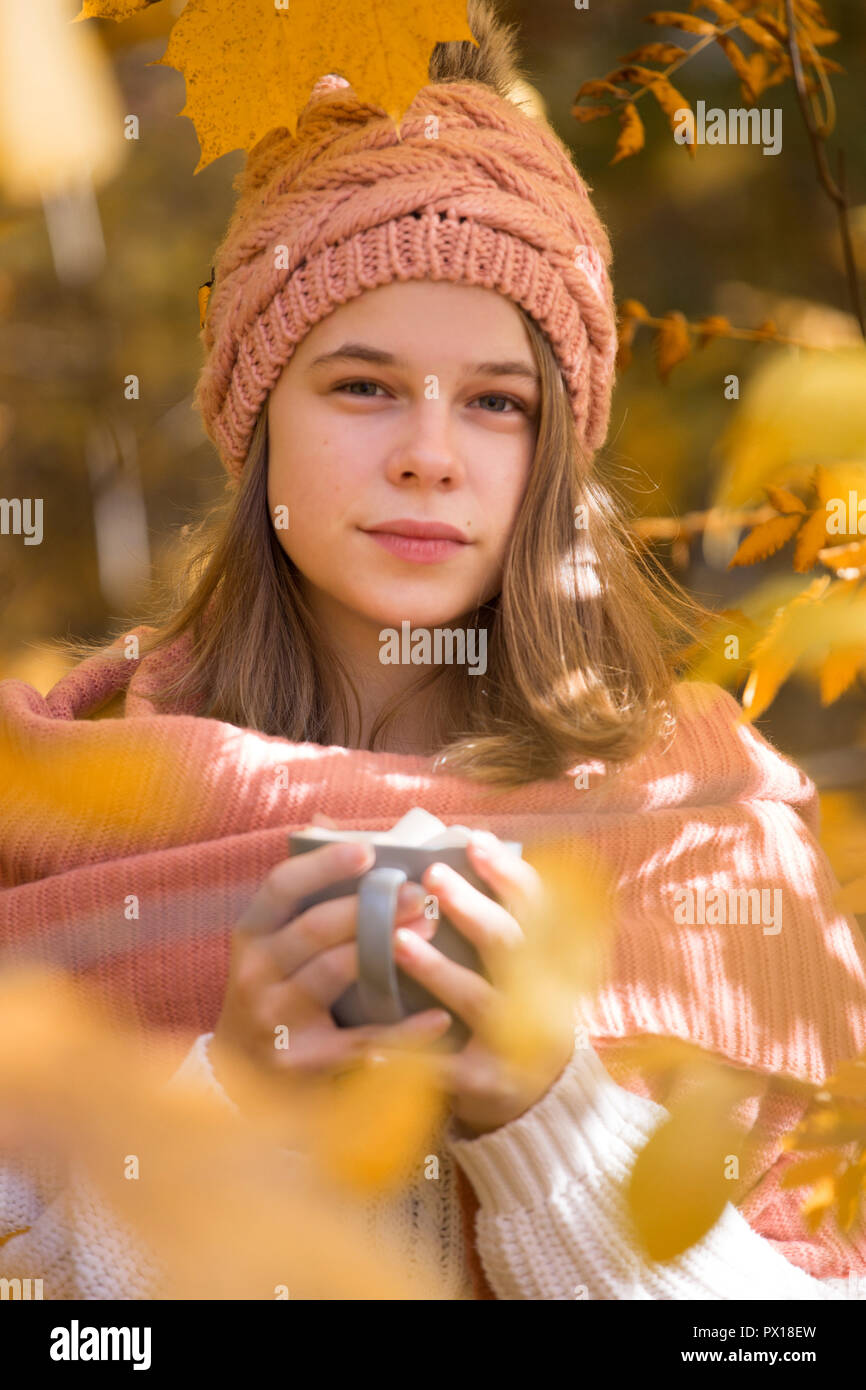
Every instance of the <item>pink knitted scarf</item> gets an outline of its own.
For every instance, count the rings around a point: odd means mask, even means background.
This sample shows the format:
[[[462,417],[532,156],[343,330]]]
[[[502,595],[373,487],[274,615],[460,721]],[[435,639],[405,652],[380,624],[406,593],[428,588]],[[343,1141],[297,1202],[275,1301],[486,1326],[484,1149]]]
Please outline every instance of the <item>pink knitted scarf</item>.
[[[801,1115],[807,1092],[791,1082],[821,1082],[843,1060],[866,1048],[866,951],[856,922],[833,908],[836,880],[817,841],[819,805],[813,782],[751,726],[735,724],[740,705],[717,685],[693,681],[676,686],[676,727],[669,741],[613,773],[592,760],[553,780],[502,793],[436,770],[430,758],[293,743],[190,713],[156,714],[149,695],[161,675],[187,656],[186,638],[166,651],[126,663],[92,657],[67,674],[45,698],[20,680],[0,682],[0,765],[13,782],[0,804],[0,951],[15,959],[32,950],[62,961],[135,1014],[146,1046],[148,1028],[168,1029],[180,1038],[214,1028],[226,983],[230,928],[271,867],[287,855],[287,832],[323,812],[346,828],[384,829],[417,804],[449,823],[473,824],[531,845],[552,837],[604,862],[613,872],[616,891],[615,938],[608,980],[594,1007],[589,1037],[620,1084],[664,1101],[660,1081],[617,1062],[617,1051],[627,1039],[660,1034],[686,1039],[748,1070],[754,1086],[738,1114],[759,1145],[741,1211],[789,1259],[820,1278],[866,1272],[866,1235],[843,1240],[828,1221],[811,1237],[798,1214],[803,1194],[779,1189],[778,1178],[792,1157],[780,1153],[780,1137]],[[781,889],[782,930],[769,934],[758,924],[678,924],[674,895],[682,886]],[[464,1177],[460,1193],[477,1296],[490,1297],[472,1244],[475,1198]],[[123,701],[123,718],[88,718],[115,695]],[[139,915],[128,921],[129,894],[134,895]]]

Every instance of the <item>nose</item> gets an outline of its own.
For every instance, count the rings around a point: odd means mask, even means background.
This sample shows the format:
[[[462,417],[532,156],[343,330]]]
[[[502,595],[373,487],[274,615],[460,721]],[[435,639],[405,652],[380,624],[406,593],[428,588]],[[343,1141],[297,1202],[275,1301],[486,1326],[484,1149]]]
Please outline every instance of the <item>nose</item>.
[[[465,479],[465,470],[451,443],[446,421],[441,417],[437,420],[428,419],[420,425],[413,420],[406,443],[397,447],[389,458],[387,472],[388,480],[398,486],[415,485],[424,488],[438,488],[453,489]]]

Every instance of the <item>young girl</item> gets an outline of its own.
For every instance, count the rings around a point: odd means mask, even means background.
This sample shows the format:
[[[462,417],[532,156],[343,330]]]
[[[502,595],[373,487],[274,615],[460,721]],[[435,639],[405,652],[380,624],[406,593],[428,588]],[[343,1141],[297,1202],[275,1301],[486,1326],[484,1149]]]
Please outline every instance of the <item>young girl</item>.
[[[785,1082],[817,1083],[866,1044],[866,958],[854,923],[832,909],[835,882],[817,842],[816,788],[754,729],[737,723],[738,705],[719,687],[672,678],[673,629],[699,610],[667,598],[641,560],[592,461],[607,432],[616,340],[608,238],[567,152],[550,127],[508,98],[517,74],[511,37],[479,0],[468,11],[479,45],[443,44],[399,132],[337,77],[319,82],[294,139],[275,129],[249,155],[233,217],[217,254],[203,337],[207,355],[195,400],[230,476],[228,499],[180,610],[88,656],[43,699],[16,681],[0,687],[4,717],[28,736],[87,752],[135,747],[124,818],[101,838],[74,822],[41,837],[20,806],[3,810],[3,943],[32,945],[42,922],[80,942],[74,906],[86,906],[89,928],[131,885],[160,925],[172,986],[161,989],[143,943],[126,988],[144,1022],[199,1031],[183,1067],[231,1105],[231,1057],[239,1051],[265,1067],[335,1075],[375,1044],[436,1045],[458,1014],[471,1031],[465,1048],[438,1056],[451,1114],[439,1137],[440,1181],[415,1183],[396,1201],[370,1201],[372,1229],[401,1229],[409,1261],[432,1261],[454,1298],[816,1299],[848,1296],[865,1267],[863,1235],[808,1234],[795,1192],[781,1190],[781,1137],[804,1109]],[[619,895],[611,977],[595,1005],[587,1042],[564,1024],[531,1076],[517,1073],[476,1035],[496,986],[438,952],[411,886],[401,893],[395,958],[444,1005],[394,1025],[338,1028],[330,1008],[357,975],[355,895],[299,910],[305,896],[374,862],[369,846],[333,845],[287,860],[286,831],[318,819],[349,829],[385,829],[412,806],[497,833],[475,838],[470,859],[498,902],[443,865],[426,872],[422,887],[486,960],[523,949],[515,905],[541,888],[531,846],[564,833],[612,868]],[[683,1038],[742,1068],[752,1085],[738,1115],[758,1154],[712,1231],[678,1258],[658,1264],[643,1258],[623,1195],[629,1169],[666,1112],[651,1097],[653,1082],[618,1067],[618,1046],[654,1034]],[[6,1171],[0,1180],[3,1231],[27,1229],[0,1248],[0,1273],[57,1248],[59,1215]],[[47,1297],[141,1297],[122,1262],[92,1236],[87,1262],[69,1258]],[[473,633],[476,659],[430,667],[383,660],[385,637],[408,631]],[[675,895],[710,885],[781,903],[782,913],[748,919],[678,914]],[[290,1052],[274,1052],[275,1023],[290,1027]],[[524,860],[503,848],[505,837],[523,841]]]

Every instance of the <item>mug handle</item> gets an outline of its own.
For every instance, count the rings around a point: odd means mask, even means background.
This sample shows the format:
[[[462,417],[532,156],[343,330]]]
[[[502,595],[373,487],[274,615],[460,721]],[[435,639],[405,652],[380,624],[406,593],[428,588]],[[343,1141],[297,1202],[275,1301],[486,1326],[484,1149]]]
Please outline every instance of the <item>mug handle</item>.
[[[357,929],[359,1003],[371,1022],[386,1024],[399,1022],[407,1015],[400,994],[393,952],[393,936],[399,888],[407,881],[407,873],[400,868],[380,867],[368,871],[360,881]]]

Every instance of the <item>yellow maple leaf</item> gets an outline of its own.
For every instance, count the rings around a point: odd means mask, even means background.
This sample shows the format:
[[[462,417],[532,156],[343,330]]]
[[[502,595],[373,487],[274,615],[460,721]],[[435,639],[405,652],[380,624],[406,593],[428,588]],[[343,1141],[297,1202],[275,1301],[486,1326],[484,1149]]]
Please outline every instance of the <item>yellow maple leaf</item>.
[[[75,17],[73,23],[88,18],[104,18],[119,21],[133,17],[159,1],[157,0],[82,0],[82,10]]]
[[[318,78],[333,72],[347,79],[359,100],[380,108],[397,124],[421,88],[428,84],[429,61],[436,42],[475,41],[466,19],[466,0],[440,0],[434,5],[408,4],[406,0],[381,0],[361,7],[353,0],[335,0],[325,8],[314,0],[291,0],[291,5],[262,4],[255,0],[190,0],[173,26],[164,55],[150,64],[177,68],[186,80],[186,102],[181,112],[192,119],[202,152],[195,173],[234,149],[251,150],[272,128],[285,127],[295,135],[298,119]],[[77,18],[100,17],[122,18],[144,8],[138,0],[87,0]]]

